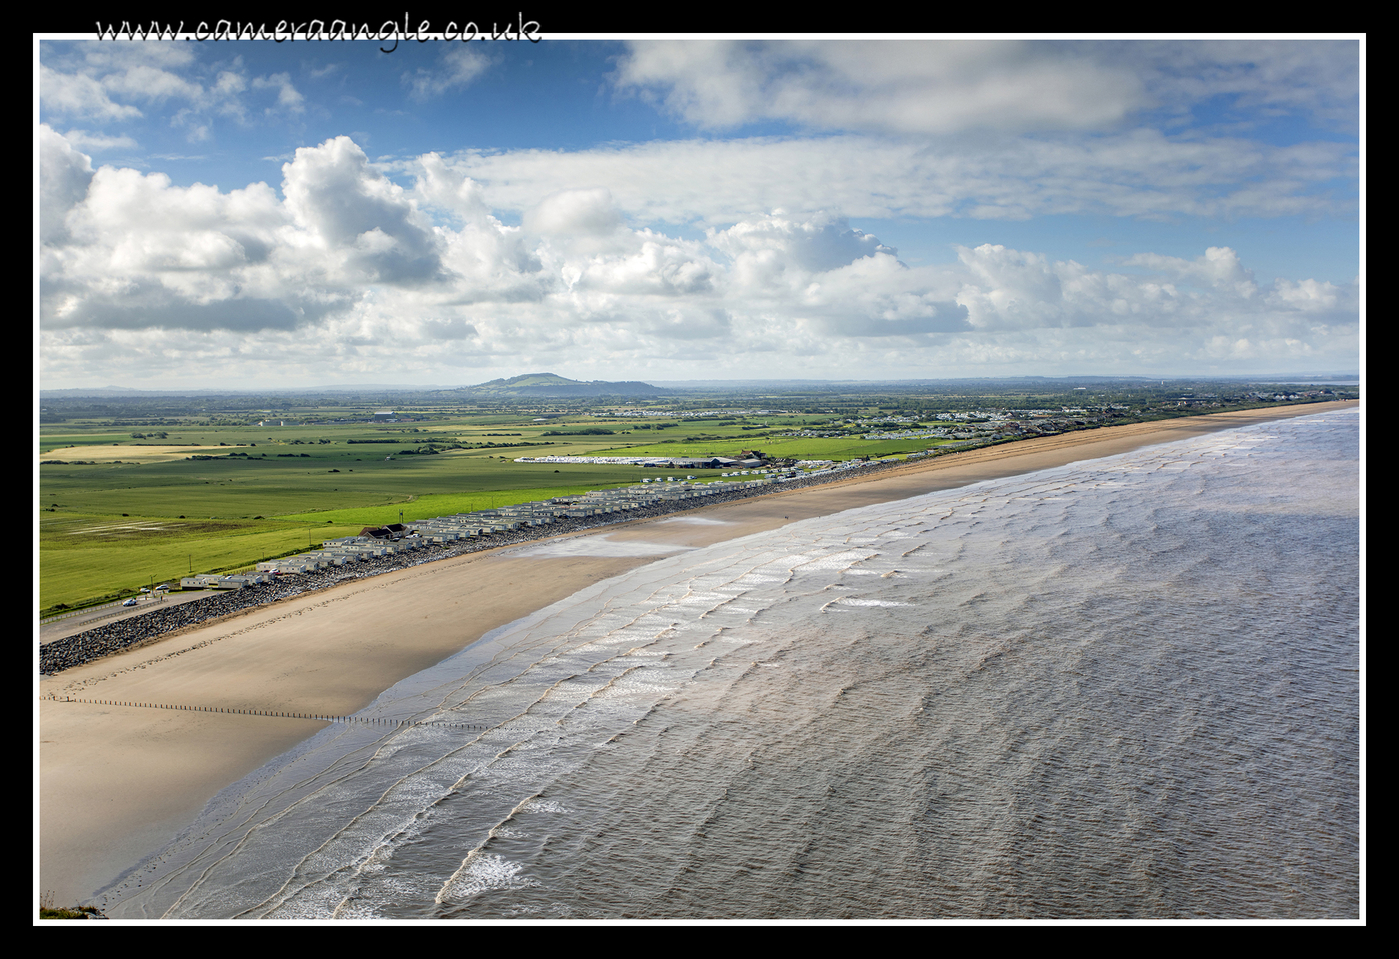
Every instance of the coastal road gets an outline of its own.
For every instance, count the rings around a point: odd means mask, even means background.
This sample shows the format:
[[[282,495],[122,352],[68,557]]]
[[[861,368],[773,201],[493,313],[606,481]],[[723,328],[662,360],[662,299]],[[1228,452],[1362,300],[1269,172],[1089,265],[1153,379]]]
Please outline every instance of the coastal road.
[[[206,597],[219,591],[216,590],[197,590],[174,593],[163,596],[141,596],[134,607],[123,607],[119,602],[102,606],[40,624],[36,645],[40,646],[64,638],[105,623],[117,621],[148,612],[155,608],[181,604]]]

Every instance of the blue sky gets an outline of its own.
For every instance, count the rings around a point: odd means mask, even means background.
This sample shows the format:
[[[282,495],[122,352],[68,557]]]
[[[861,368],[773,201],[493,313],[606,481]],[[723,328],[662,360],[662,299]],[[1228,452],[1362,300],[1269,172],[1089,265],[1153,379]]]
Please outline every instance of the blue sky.
[[[306,387],[388,382],[457,385],[543,369],[582,379],[913,378],[1090,374],[1203,375],[1358,370],[1362,359],[1360,39],[1074,40],[966,39],[684,40],[401,41],[391,54],[372,41],[44,40],[37,44],[38,358],[41,387]]]

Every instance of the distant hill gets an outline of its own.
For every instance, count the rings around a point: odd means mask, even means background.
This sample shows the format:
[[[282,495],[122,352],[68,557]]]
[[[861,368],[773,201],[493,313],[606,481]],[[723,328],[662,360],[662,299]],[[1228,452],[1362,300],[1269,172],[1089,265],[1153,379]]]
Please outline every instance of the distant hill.
[[[508,397],[531,398],[587,398],[611,396],[633,398],[670,395],[675,391],[636,381],[577,381],[549,373],[533,373],[462,388],[456,392],[477,396],[499,398]]]

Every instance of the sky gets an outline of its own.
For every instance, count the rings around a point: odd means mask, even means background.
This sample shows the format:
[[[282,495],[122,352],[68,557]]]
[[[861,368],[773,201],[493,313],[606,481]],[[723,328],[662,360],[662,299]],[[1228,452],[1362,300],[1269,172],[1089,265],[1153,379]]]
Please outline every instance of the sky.
[[[752,38],[560,39],[541,25],[541,40],[272,40],[35,38],[36,360],[40,388],[285,389],[387,384],[452,387],[544,370],[581,380],[884,379],[1094,375],[1191,376],[1358,372],[1363,364],[1362,38]]]

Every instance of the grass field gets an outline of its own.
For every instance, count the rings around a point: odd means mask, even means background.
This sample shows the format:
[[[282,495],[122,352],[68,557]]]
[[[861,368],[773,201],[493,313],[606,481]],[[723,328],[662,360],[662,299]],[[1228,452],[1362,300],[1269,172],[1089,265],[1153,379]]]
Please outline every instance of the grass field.
[[[515,463],[516,456],[545,454],[586,455],[629,439],[630,423],[599,423],[596,418],[559,419],[536,424],[531,416],[455,417],[406,425],[349,424],[165,426],[159,431],[57,428],[41,433],[39,477],[40,612],[71,608],[130,594],[140,587],[190,574],[247,568],[259,561],[316,545],[326,538],[357,534],[362,527],[490,508],[635,483],[655,473],[636,467]],[[613,431],[604,434],[544,436],[587,429]],[[646,429],[640,436],[652,441],[658,432]]]
[[[866,441],[858,435],[798,438],[779,435],[806,426],[828,431],[837,419],[914,420],[944,409],[976,408],[984,398],[824,392],[801,400],[760,395],[671,402],[675,416],[620,416],[597,404],[569,407],[549,401],[484,410],[433,404],[384,418],[370,399],[300,404],[285,399],[267,402],[276,409],[248,410],[246,402],[199,398],[95,399],[40,408],[38,455],[40,611],[91,604],[190,573],[235,570],[370,526],[475,510],[629,484],[657,474],[638,467],[515,463],[516,457],[545,455],[730,456],[755,448],[774,458],[843,460],[910,453],[939,445],[930,438]],[[1012,406],[1137,400],[1137,396],[1074,393],[1042,398],[1011,392]],[[1165,385],[1148,415],[1185,414]],[[720,416],[686,417],[679,414],[688,401],[692,408],[740,407]],[[807,410],[801,413],[742,412],[754,408]]]
[[[775,458],[848,460],[864,456],[878,457],[925,450],[938,445],[939,440],[928,438],[870,441],[855,437],[801,437],[755,436],[748,434],[738,438],[722,440],[679,441],[598,451],[602,455],[659,456],[693,457],[712,456],[734,457],[743,450],[757,448],[766,455]]]
[[[233,522],[184,522],[145,517],[126,517],[120,526],[106,516],[81,515],[40,521],[41,574],[39,608],[46,611],[61,603],[74,607],[90,600],[130,593],[139,587],[176,579],[190,573],[240,567],[267,557],[307,548],[311,538],[307,524],[272,522],[252,524]],[[315,529],[317,541],[330,535],[331,526]]]

